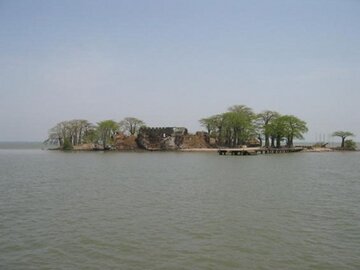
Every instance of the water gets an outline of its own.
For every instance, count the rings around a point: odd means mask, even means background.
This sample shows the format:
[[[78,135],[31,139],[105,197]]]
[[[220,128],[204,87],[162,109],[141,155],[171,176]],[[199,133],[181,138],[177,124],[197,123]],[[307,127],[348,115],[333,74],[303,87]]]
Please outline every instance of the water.
[[[1,149],[0,154],[0,269],[360,269],[360,153],[307,153],[249,156],[219,156],[214,153],[68,153],[32,149],[22,150]]]
[[[1,142],[0,140],[0,149],[17,149],[21,150],[30,149],[40,149],[48,147],[49,146],[46,146],[40,142]],[[55,148],[56,146],[49,145],[51,146],[49,147]]]

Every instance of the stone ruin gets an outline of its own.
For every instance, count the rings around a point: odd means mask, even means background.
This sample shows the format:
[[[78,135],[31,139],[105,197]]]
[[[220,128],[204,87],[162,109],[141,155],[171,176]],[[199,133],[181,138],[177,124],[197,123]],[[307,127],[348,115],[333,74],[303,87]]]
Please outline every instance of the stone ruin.
[[[141,148],[152,151],[161,150],[175,150],[180,149],[183,142],[184,138],[188,133],[187,129],[182,127],[164,127],[158,128],[142,127],[139,131],[137,141],[138,144]]]
[[[139,130],[137,141],[139,147],[150,151],[167,150],[192,149],[190,148],[211,148],[209,136],[206,132],[198,132],[195,134],[189,134],[187,129],[183,127],[170,127],[154,128],[144,127]]]
[[[136,140],[136,136],[133,135],[127,136],[123,133],[121,132],[117,132],[114,137],[114,146],[116,150],[137,150],[138,148],[137,142]]]

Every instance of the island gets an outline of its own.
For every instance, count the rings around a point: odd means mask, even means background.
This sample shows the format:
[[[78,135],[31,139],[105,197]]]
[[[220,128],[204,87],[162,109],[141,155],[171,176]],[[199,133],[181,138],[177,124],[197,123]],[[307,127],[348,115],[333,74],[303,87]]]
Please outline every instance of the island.
[[[329,148],[326,143],[311,145],[296,146],[293,140],[302,140],[308,129],[306,122],[293,115],[283,115],[275,111],[267,110],[257,113],[245,105],[234,105],[225,112],[198,120],[205,130],[189,133],[186,127],[152,127],[146,126],[145,122],[135,117],[127,117],[118,122],[114,120],[106,120],[93,124],[87,120],[81,119],[62,121],[49,130],[49,135],[44,144],[56,146],[51,149],[79,151],[187,151],[192,152],[197,151],[212,152],[216,151],[220,154],[247,155],[262,153],[282,153],[306,151],[311,152],[325,152],[339,150],[343,151],[350,150],[356,150],[356,142],[345,138],[355,135],[348,131],[337,131],[332,134],[342,139],[341,147]]]

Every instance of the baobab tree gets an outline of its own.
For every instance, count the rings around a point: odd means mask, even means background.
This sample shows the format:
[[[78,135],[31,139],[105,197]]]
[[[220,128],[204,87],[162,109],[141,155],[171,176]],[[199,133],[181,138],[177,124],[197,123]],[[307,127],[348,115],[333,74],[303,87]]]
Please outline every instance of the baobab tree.
[[[266,132],[268,132],[272,138],[272,147],[275,140],[276,140],[276,147],[280,147],[281,141],[285,139],[286,141],[286,146],[290,148],[293,147],[293,139],[303,139],[303,134],[307,132],[308,130],[306,123],[302,120],[292,115],[284,115],[274,119],[271,123],[268,124]]]
[[[269,147],[270,143],[269,142],[270,135],[268,130],[268,126],[271,122],[272,121],[277,118],[281,116],[280,115],[278,112],[274,111],[266,110],[259,114],[258,115],[258,122],[257,120],[260,129],[261,129],[264,134],[265,138],[265,147]]]
[[[134,117],[126,117],[119,123],[120,127],[124,132],[128,132],[130,135],[134,135],[137,134],[140,128],[140,127],[145,126],[145,123],[141,120]]]
[[[103,120],[105,121],[98,122],[97,125],[97,130],[100,141],[101,140],[104,150],[108,147],[107,146],[108,143],[113,137],[118,130],[119,126],[115,121],[111,120]]]
[[[82,144],[84,135],[91,125],[87,120],[79,119],[75,119],[73,120],[60,122],[53,127],[49,131],[49,138],[44,142],[51,144],[58,144],[62,149],[65,141],[72,146],[75,145]]]
[[[351,132],[347,131],[336,131],[331,135],[334,137],[340,137],[342,141],[341,144],[341,148],[344,148],[345,146],[345,139],[348,137],[352,137],[356,136]]]

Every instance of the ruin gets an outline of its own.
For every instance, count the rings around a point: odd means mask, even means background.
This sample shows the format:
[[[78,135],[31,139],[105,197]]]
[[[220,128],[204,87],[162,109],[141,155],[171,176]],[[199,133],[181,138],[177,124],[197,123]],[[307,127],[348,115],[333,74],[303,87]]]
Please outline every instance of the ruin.
[[[180,149],[185,135],[189,134],[188,133],[187,129],[182,127],[163,127],[161,128],[157,127],[153,128],[147,127],[140,128],[137,140],[139,147],[152,151],[161,150],[175,150]]]
[[[115,149],[120,151],[123,150],[137,150],[138,148],[138,146],[136,140],[136,136],[133,135],[127,136],[123,133],[121,132],[117,132],[114,137],[114,145]]]

